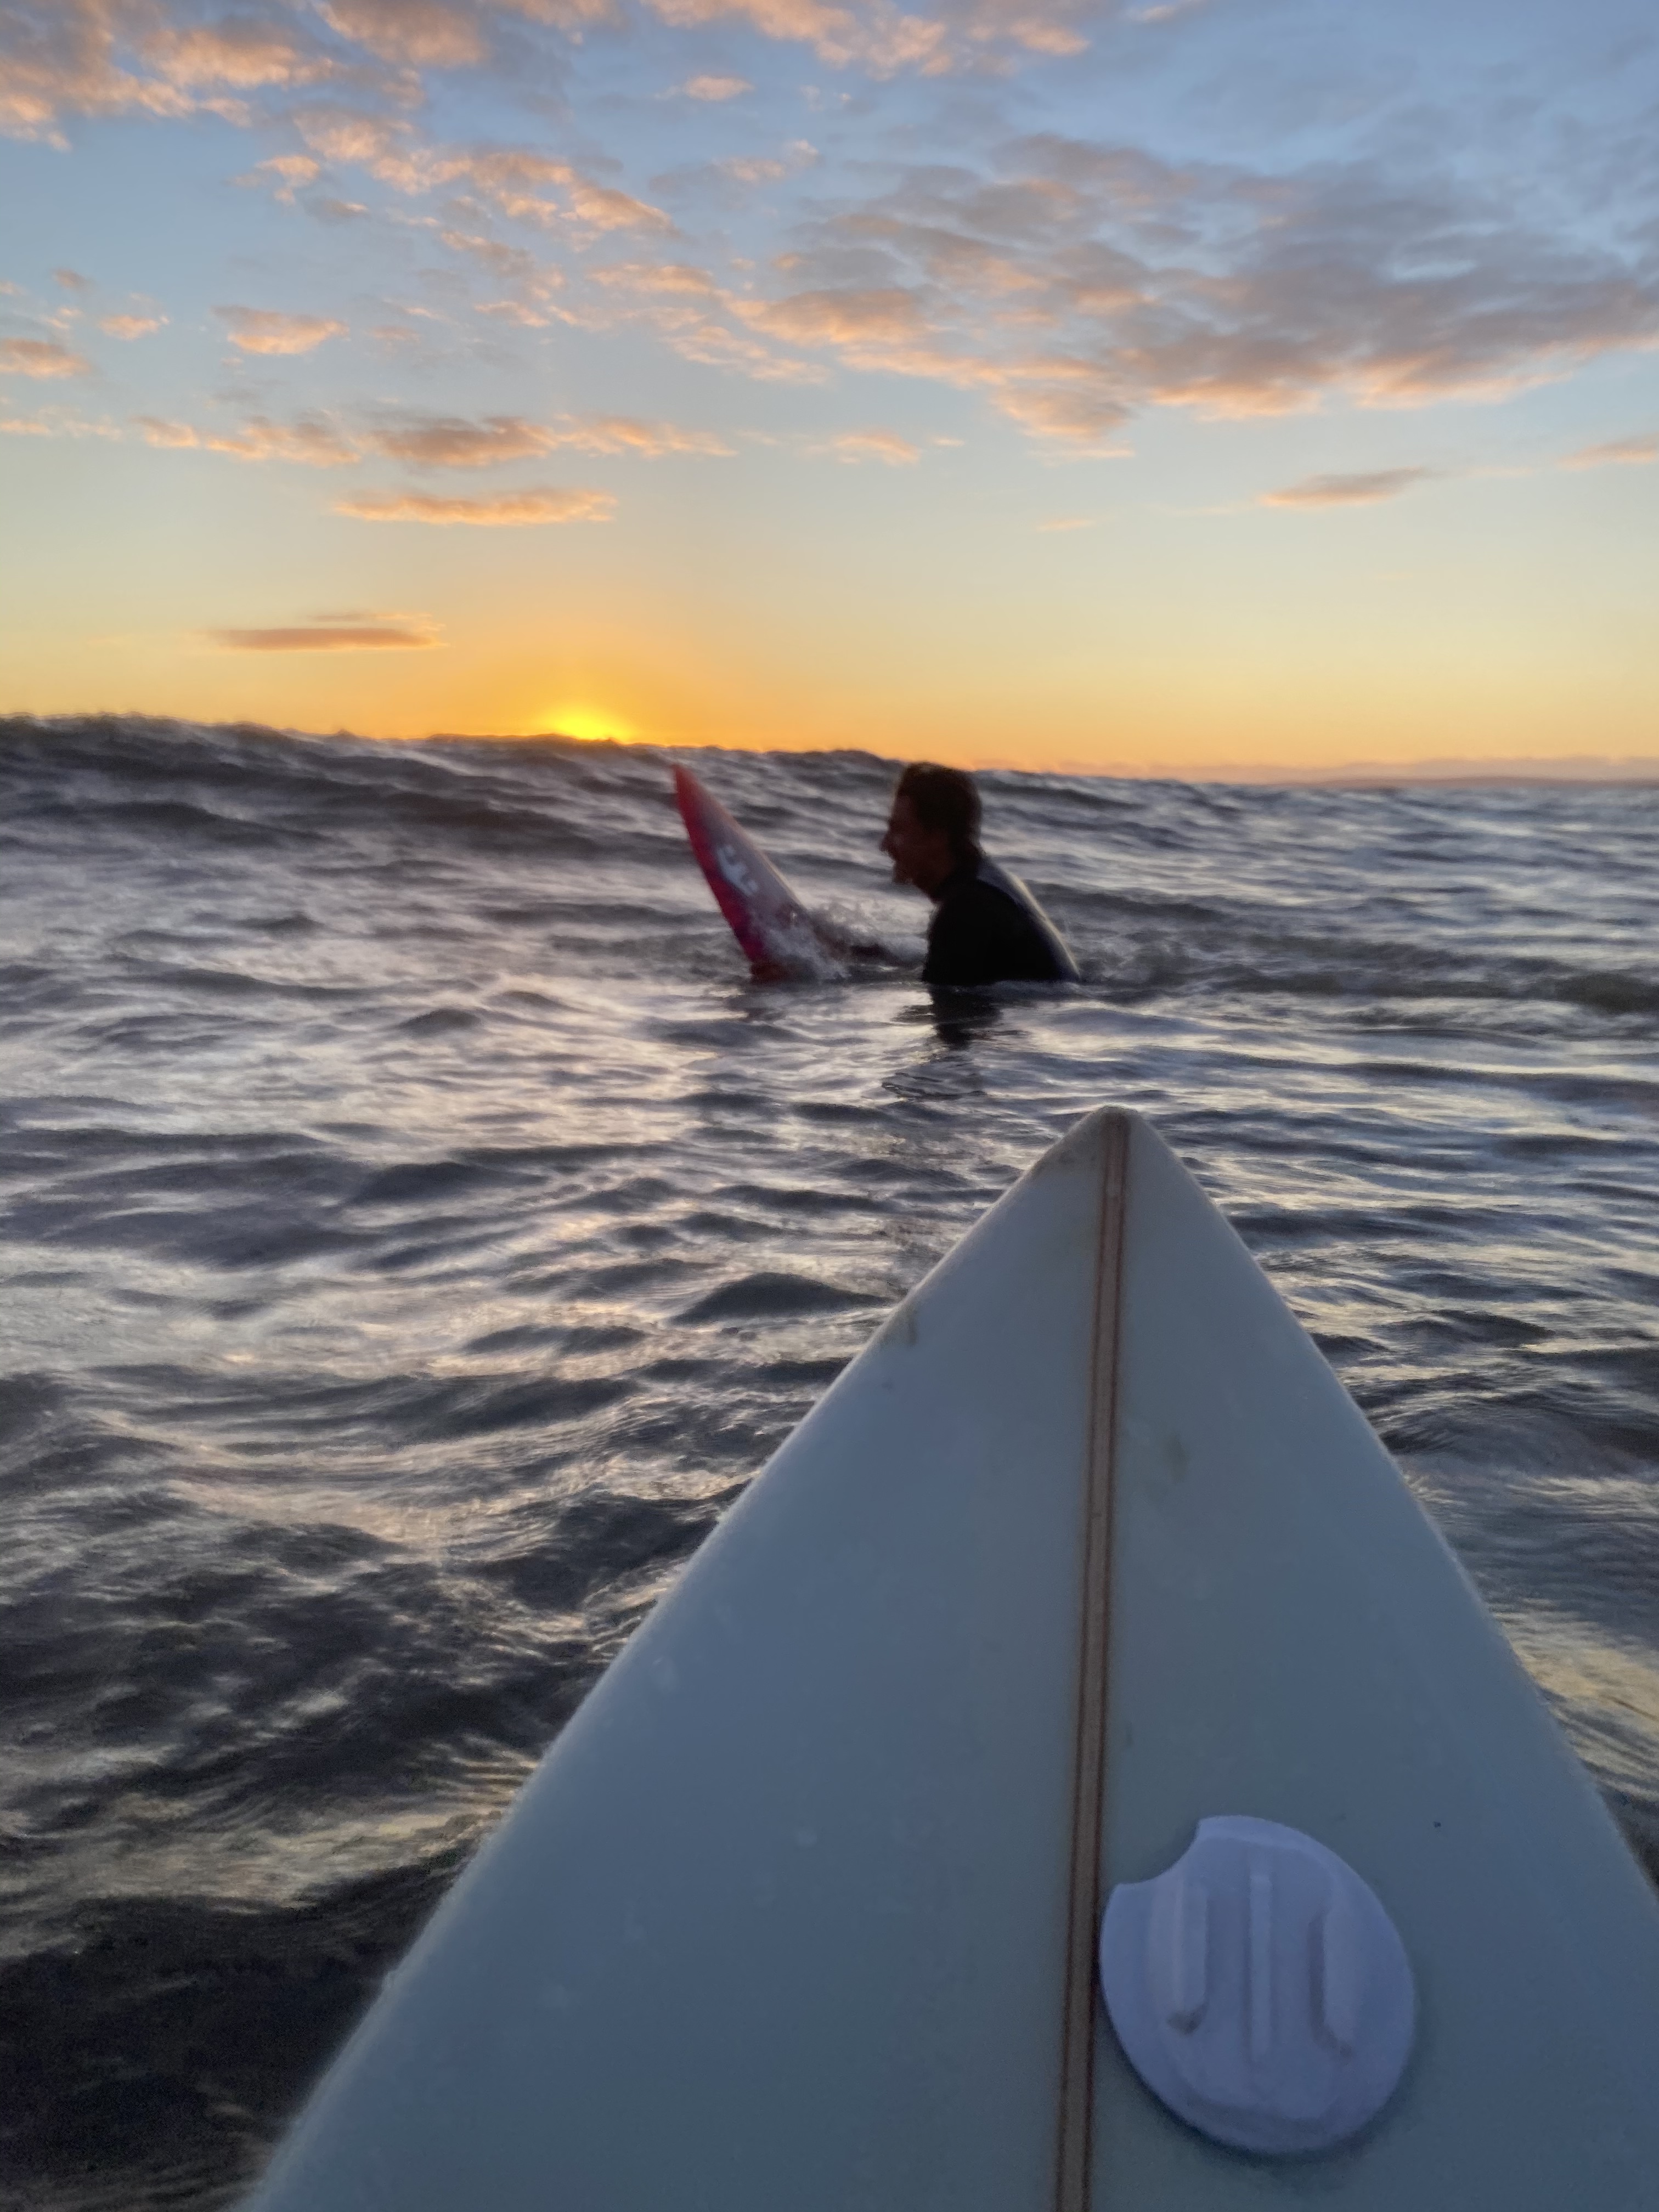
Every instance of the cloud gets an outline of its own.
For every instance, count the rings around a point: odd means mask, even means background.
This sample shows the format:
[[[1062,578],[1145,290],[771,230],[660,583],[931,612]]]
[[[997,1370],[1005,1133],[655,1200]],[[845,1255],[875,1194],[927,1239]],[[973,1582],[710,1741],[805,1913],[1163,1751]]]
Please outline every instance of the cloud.
[[[264,355],[295,355],[307,353],[331,337],[345,334],[348,326],[337,319],[313,315],[295,314],[233,306],[216,306],[212,311],[229,326],[231,343],[245,352]]]
[[[1130,411],[1121,378],[1089,359],[1060,354],[1012,353],[1000,359],[985,349],[985,317],[978,305],[958,307],[939,286],[823,289],[795,293],[772,302],[732,302],[749,323],[793,345],[836,349],[854,368],[933,380],[986,393],[1006,416],[1037,435],[1060,440],[1096,453]],[[960,335],[951,328],[957,321],[969,328]]]
[[[298,137],[240,179],[340,224],[389,199],[396,222],[431,234],[483,277],[480,312],[529,330],[636,328],[681,358],[762,381],[819,382],[845,372],[923,380],[1004,419],[1054,455],[1099,455],[1129,417],[1158,407],[1214,419],[1346,405],[1397,408],[1506,396],[1604,356],[1659,344],[1659,263],[1643,179],[1607,193],[1619,149],[1610,142],[1577,186],[1583,220],[1559,168],[1504,191],[1480,185],[1481,164],[1425,152],[1453,110],[1420,108],[1407,159],[1401,116],[1376,106],[1345,127],[1353,158],[1300,156],[1310,137],[1281,131],[1264,155],[1172,159],[1110,133],[1011,136],[993,75],[1022,55],[1065,56],[1121,15],[1099,0],[0,0],[0,127],[50,137],[67,113],[285,122]],[[753,229],[810,148],[716,156],[635,194],[597,149],[572,161],[538,144],[457,143],[432,137],[422,73],[482,66],[496,40],[503,75],[566,69],[566,37],[599,21],[661,40],[681,44],[721,27],[799,46],[866,78],[974,73],[927,159],[903,159],[904,137],[868,145],[781,235],[710,232],[707,269],[676,236],[668,188],[725,195]],[[718,133],[716,109],[756,90],[713,44],[652,75]],[[343,322],[235,308],[231,338],[246,353],[304,352],[346,331]],[[1120,39],[1148,58],[1194,0],[1152,0]],[[568,428],[525,450],[645,451],[581,442]],[[1342,503],[1292,485],[1270,497],[1286,506]],[[105,320],[110,336],[139,336],[137,313]],[[585,257],[607,246],[622,258],[590,269]],[[1267,142],[1210,132],[1206,146]]]
[[[306,416],[287,425],[254,416],[234,433],[204,430],[190,424],[149,416],[134,417],[148,444],[163,449],[198,449],[222,453],[250,461],[283,460],[315,466],[341,465],[360,459],[359,450],[325,416]]]
[[[155,447],[165,449],[184,449],[199,447],[206,441],[192,426],[149,416],[142,416],[133,418],[143,434],[146,443]]]
[[[465,186],[507,217],[550,228],[568,224],[580,233],[633,229],[673,230],[672,220],[665,211],[592,178],[568,161],[532,150],[510,148],[472,149],[424,143],[409,122],[326,106],[297,110],[293,118],[312,154],[338,165],[358,167],[398,191],[414,198],[446,187]]]
[[[581,521],[609,521],[616,506],[614,495],[600,490],[534,489],[480,497],[440,497],[410,492],[357,495],[337,503],[336,513],[372,521],[408,521],[441,526],[517,526]]]
[[[1144,408],[1181,407],[1209,417],[1285,413],[1339,400],[1373,408],[1498,398],[1565,374],[1602,354],[1659,345],[1659,263],[1635,240],[1625,250],[1577,233],[1555,208],[1536,223],[1457,177],[1418,168],[1402,179],[1372,161],[1312,163],[1300,170],[1163,160],[1144,149],[1048,134],[1005,143],[977,161],[964,156],[893,170],[874,188],[799,222],[792,249],[775,260],[790,289],[770,298],[723,299],[726,309],[782,346],[836,355],[858,370],[920,377],[981,394],[1004,416],[1056,447],[1098,453],[1117,425]]]
[[[841,434],[829,441],[828,450],[844,461],[855,463],[873,460],[892,467],[913,465],[920,459],[920,448],[897,433],[879,429]]]
[[[63,116],[144,113],[164,119],[207,111],[242,125],[258,119],[245,94],[300,90],[338,79],[365,81],[410,104],[422,97],[421,72],[477,67],[489,61],[490,18],[507,15],[571,39],[595,23],[624,24],[628,13],[617,0],[311,0],[332,42],[318,39],[283,8],[198,20],[169,12],[165,0],[11,0],[0,15],[0,128],[63,143],[58,127]],[[778,43],[802,45],[834,69],[858,68],[878,81],[908,72],[981,71],[995,48],[1042,56],[1076,54],[1088,44],[1076,21],[1107,12],[1101,0],[940,0],[938,14],[914,14],[887,0],[641,0],[640,12],[679,33],[726,23]],[[725,70],[699,70],[675,89],[680,97],[717,103],[752,89],[748,81]]]
[[[659,331],[671,348],[686,359],[763,382],[821,383],[828,380],[829,371],[817,363],[801,362],[772,351],[726,325],[702,314],[672,315],[663,313],[657,318]]]
[[[708,166],[722,179],[740,185],[749,185],[774,181],[788,173],[788,165],[776,158],[755,156],[728,156],[717,159]]]
[[[53,270],[52,273],[56,283],[63,289],[80,295],[95,289],[92,280],[70,268],[60,267]]]
[[[297,188],[314,182],[322,171],[322,163],[310,155],[289,154],[270,157],[256,164],[253,169],[232,180],[240,186],[263,185],[270,177],[276,179],[275,195],[278,201],[293,205]]]
[[[619,10],[612,0],[497,0],[497,5],[537,23],[553,27],[568,33],[579,35],[586,26],[600,23],[615,24],[619,19]]]
[[[453,68],[475,64],[483,59],[486,50],[476,18],[465,9],[441,5],[440,0],[317,0],[319,12],[334,32],[386,61],[414,68]]]
[[[11,0],[0,12],[0,131],[65,147],[60,123],[66,116],[109,117],[132,114],[167,120],[208,112],[240,125],[255,119],[244,94],[306,88],[335,77],[361,78],[368,73],[362,64],[331,52],[280,9],[265,15],[232,11],[211,21],[190,19],[194,10],[168,8],[166,0]]]
[[[447,468],[479,467],[537,456],[563,447],[598,455],[632,455],[652,459],[674,454],[730,456],[734,449],[713,433],[690,430],[673,424],[620,416],[571,417],[556,425],[536,424],[520,417],[496,416],[477,420],[451,416],[411,416],[367,433],[366,444],[386,457],[420,466]]]
[[[526,249],[480,233],[468,233],[451,227],[440,232],[441,242],[452,251],[477,261],[497,281],[517,284],[533,292],[544,288],[544,277],[550,273],[554,281],[546,289],[558,289],[557,272],[544,272],[537,257]]]
[[[551,441],[541,427],[520,418],[497,416],[475,421],[457,417],[421,416],[368,432],[367,441],[374,450],[391,459],[434,467],[477,467],[544,453]]]
[[[106,333],[125,341],[131,341],[153,333],[167,323],[167,318],[161,314],[117,313],[100,319],[100,328]]]
[[[631,454],[648,459],[679,454],[729,458],[735,450],[714,433],[686,429],[672,424],[622,416],[595,416],[574,419],[556,434],[556,442],[592,455]]]
[[[313,156],[339,166],[360,167],[392,189],[412,197],[449,184],[465,173],[466,160],[422,143],[410,123],[342,106],[307,105],[293,111],[291,118]]]
[[[442,642],[430,617],[352,611],[318,615],[297,624],[268,628],[210,629],[202,635],[222,648],[242,652],[329,652],[397,649],[431,649]]]
[[[888,0],[870,0],[861,8],[823,4],[823,0],[649,0],[653,13],[674,28],[692,29],[721,21],[741,24],[775,41],[806,44],[820,59],[836,68],[857,64],[878,79],[911,70],[934,75],[951,69],[957,58],[949,26],[941,20],[903,14]]]
[[[67,145],[56,126],[62,113],[111,114],[137,111],[162,115],[187,112],[191,103],[168,85],[137,77],[118,62],[114,11],[106,0],[56,0],[56,4],[9,6],[0,17],[0,128],[15,137],[46,139],[60,147]]]
[[[1097,517],[1064,517],[1048,520],[1037,523],[1035,527],[1039,533],[1064,533],[1089,529],[1096,526]]]
[[[753,83],[744,78],[732,75],[700,74],[693,76],[677,88],[670,96],[679,96],[702,102],[714,103],[724,102],[754,90]]]
[[[303,417],[285,425],[257,416],[246,421],[237,433],[204,437],[202,441],[208,448],[252,461],[282,460],[314,466],[337,466],[358,459],[358,450],[325,418]]]
[[[1589,446],[1564,459],[1559,466],[1577,471],[1606,465],[1643,465],[1659,462],[1659,434],[1626,438]]]
[[[629,321],[646,326],[683,358],[763,381],[822,383],[829,372],[817,363],[793,358],[730,325],[763,309],[765,304],[726,290],[709,271],[688,264],[630,261],[601,264],[586,273],[592,291],[586,308],[562,310],[565,320],[591,328],[607,328]]]
[[[91,363],[57,342],[16,337],[0,340],[0,374],[22,376],[37,380],[52,380],[91,374]]]
[[[1315,475],[1285,488],[1262,495],[1261,503],[1266,506],[1304,508],[1373,504],[1395,498],[1437,473],[1424,466],[1407,466],[1372,471]]]
[[[60,409],[52,408],[33,417],[0,416],[0,434],[50,438],[66,437],[76,438],[94,437],[118,441],[122,434],[117,426],[106,420],[95,422],[71,415]]]
[[[715,299],[720,289],[709,272],[689,264],[626,263],[598,267],[589,272],[591,281],[603,287],[629,290],[642,295],[678,298]]]
[[[522,328],[539,329],[547,327],[552,317],[522,301],[503,297],[497,301],[476,302],[474,313],[515,323]]]
[[[243,90],[270,87],[298,88],[314,84],[342,73],[339,62],[291,26],[234,14],[212,23],[163,24],[140,36],[142,57],[172,90],[190,92],[206,86],[228,85]]]
[[[927,325],[916,295],[901,287],[876,289],[801,291],[775,301],[745,304],[747,319],[770,335],[803,347],[835,347],[872,360],[878,366],[893,348],[913,346],[927,337]]]

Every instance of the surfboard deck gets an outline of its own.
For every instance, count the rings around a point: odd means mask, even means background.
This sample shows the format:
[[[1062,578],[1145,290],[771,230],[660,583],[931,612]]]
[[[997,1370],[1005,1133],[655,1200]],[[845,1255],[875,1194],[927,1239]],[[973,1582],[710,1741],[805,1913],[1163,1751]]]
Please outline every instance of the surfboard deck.
[[[690,842],[711,890],[757,980],[820,979],[842,971],[852,949],[847,941],[813,917],[764,852],[690,770],[677,763],[673,771],[676,798]]]
[[[1659,1904],[1516,1660],[1356,1408],[1228,1226],[1145,1121],[1109,1109],[1091,1116],[1042,1159],[898,1309],[754,1483],[592,1692],[331,2068],[254,2199],[258,2212],[529,2212],[532,2207],[991,2212],[1218,2211],[1311,2199],[1352,2212],[1424,2206],[1530,2212],[1651,2203],[1659,2148]],[[1226,2148],[1176,2120],[1127,2063],[1100,1999],[1093,1954],[1108,1894],[1161,1872],[1216,1814],[1288,1823],[1342,1856],[1393,1917],[1416,1982],[1417,2040],[1398,2090],[1360,2137],[1316,2159],[1265,2158]]]

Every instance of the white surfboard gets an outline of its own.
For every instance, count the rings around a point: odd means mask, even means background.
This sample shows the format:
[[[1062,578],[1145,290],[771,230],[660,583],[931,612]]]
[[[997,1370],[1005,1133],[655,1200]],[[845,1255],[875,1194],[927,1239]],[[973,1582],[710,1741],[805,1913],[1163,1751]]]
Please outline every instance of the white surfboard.
[[[1030,1172],[892,1316],[751,1487],[589,1697],[326,2075],[254,2199],[260,2212],[847,2212],[1194,2211],[1315,2199],[1347,2212],[1637,2207],[1659,2191],[1659,1905],[1522,1670],[1355,1407],[1224,1222],[1144,1121],[1108,1110],[1085,1120]],[[1382,2107],[1338,2148],[1266,2154],[1224,2142],[1227,2101],[1271,2100],[1283,2053],[1304,2063],[1284,2096],[1318,2103],[1317,2068],[1376,2081]],[[1199,2100],[1185,2119],[1117,2038],[1141,2001]],[[1311,1981],[1276,1954],[1291,1894],[1316,1898]],[[1135,1910],[1209,1820],[1183,1888],[1158,1892],[1143,1988]],[[1109,2014],[1096,1965],[1109,1900],[1127,1974]],[[1328,1860],[1358,1880],[1348,1905],[1320,1887]],[[1294,1867],[1273,1841],[1289,1830],[1311,1840]]]

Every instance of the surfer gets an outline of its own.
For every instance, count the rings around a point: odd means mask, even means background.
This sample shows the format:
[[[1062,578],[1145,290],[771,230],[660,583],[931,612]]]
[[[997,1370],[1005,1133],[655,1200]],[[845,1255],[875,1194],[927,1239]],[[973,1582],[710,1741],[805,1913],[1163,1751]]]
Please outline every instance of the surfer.
[[[979,842],[981,802],[975,783],[964,770],[915,763],[904,769],[896,788],[881,848],[892,860],[894,883],[915,886],[934,902],[921,981],[935,987],[973,988],[1006,981],[1079,981],[1079,971],[1068,949],[1023,883],[985,857]]]

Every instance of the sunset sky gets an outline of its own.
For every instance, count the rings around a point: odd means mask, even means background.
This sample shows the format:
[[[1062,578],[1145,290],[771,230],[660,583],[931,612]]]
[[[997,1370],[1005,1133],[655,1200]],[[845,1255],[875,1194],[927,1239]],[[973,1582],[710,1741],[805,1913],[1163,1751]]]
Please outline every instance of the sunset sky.
[[[1164,0],[1115,9],[1073,0],[526,0],[25,1],[0,11],[0,196],[8,212],[0,314],[2,711],[124,710],[383,735],[567,732],[677,743],[864,747],[974,763],[1196,773],[1420,760],[1659,756],[1659,26],[1651,0]]]

